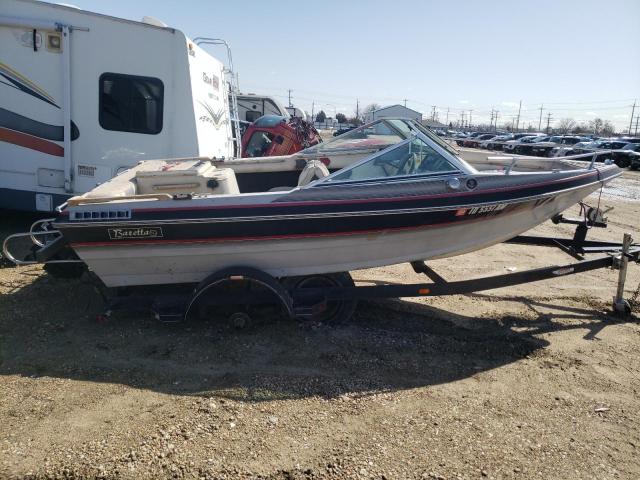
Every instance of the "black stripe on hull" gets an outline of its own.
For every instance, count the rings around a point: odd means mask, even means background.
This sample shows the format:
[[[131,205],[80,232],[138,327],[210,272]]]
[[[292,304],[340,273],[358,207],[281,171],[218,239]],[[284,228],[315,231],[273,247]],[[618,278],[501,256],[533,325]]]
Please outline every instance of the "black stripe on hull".
[[[112,245],[140,243],[216,241],[249,240],[268,238],[303,237],[362,234],[396,230],[405,230],[468,222],[492,216],[505,216],[522,210],[534,208],[551,199],[539,199],[519,203],[497,204],[485,211],[469,209],[455,209],[408,213],[359,215],[303,218],[285,218],[274,220],[260,220],[229,222],[204,222],[192,223],[158,222],[141,229],[151,229],[158,238],[124,238],[119,240],[112,237],[120,235],[116,230],[130,231],[139,228],[125,222],[115,226],[93,225],[82,228],[71,228],[62,230],[65,237],[71,244],[108,244]]]

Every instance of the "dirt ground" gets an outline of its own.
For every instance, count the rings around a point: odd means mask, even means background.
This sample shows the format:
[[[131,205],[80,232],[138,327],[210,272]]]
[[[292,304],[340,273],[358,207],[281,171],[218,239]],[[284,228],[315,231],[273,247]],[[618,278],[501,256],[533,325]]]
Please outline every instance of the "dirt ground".
[[[96,323],[102,300],[85,280],[60,280],[49,277],[38,267],[0,269],[0,478],[394,478],[640,479],[640,326],[638,316],[622,320],[608,314],[618,272],[600,271],[465,296],[361,302],[352,322],[342,326],[305,325],[273,315],[262,316],[246,329],[236,330],[222,318],[186,324],[164,325],[145,315],[118,315],[104,323]],[[558,250],[502,245],[452,259],[429,262],[446,279],[459,279],[568,262],[572,259]],[[593,230],[591,239],[620,240],[626,230],[639,237],[640,202],[628,199],[640,192],[640,175],[628,172],[602,195],[602,207],[616,207],[609,214],[610,228]],[[408,265],[354,272],[356,280],[412,281],[417,278]],[[25,217],[3,213],[1,235],[25,228]],[[640,268],[631,266],[626,293],[628,297],[640,282]],[[546,223],[532,233],[572,232],[570,228]]]

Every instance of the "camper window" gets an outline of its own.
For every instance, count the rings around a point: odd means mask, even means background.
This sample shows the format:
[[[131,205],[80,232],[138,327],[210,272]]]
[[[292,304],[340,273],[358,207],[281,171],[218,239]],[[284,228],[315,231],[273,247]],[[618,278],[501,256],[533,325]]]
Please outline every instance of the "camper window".
[[[109,73],[105,73],[100,76],[99,121],[102,128],[108,130],[148,134],[157,134],[162,130],[163,120],[163,97],[164,89],[162,81],[156,78]]]
[[[262,116],[262,112],[258,111],[247,111],[245,115],[245,120],[248,122],[252,123]]]

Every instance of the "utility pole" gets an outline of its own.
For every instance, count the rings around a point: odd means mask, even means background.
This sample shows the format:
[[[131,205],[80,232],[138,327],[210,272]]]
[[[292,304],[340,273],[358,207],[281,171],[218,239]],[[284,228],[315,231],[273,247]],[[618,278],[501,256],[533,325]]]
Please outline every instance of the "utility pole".
[[[356,102],[356,120],[359,120],[359,99],[357,99]]]
[[[494,110],[492,107],[490,117],[490,127],[489,129],[490,131],[493,126],[494,116]]]
[[[515,129],[516,133],[518,131],[519,127],[519,123],[521,111],[522,100],[520,100],[519,105],[518,113],[517,118]],[[513,126],[512,129],[513,131]]]
[[[405,109],[406,108],[407,100],[409,99],[403,99],[404,105]]]
[[[495,120],[494,131],[497,131],[497,127],[498,121],[499,112],[497,109],[495,112]]]
[[[638,127],[640,119],[640,115],[637,115],[636,118],[636,123],[634,135],[637,135],[638,131]]]
[[[539,132],[541,128],[542,114],[543,108],[543,104],[542,103],[540,109],[539,125],[538,130]]]
[[[446,123],[448,127],[449,124],[449,110],[450,110],[448,106],[447,110],[446,119]]]
[[[636,102],[636,100],[634,100],[634,103],[632,107],[632,111],[631,118],[629,126],[629,136],[631,133],[631,129],[635,112]]]
[[[316,102],[312,101],[312,108],[311,119],[312,123],[315,122],[314,109],[315,103]]]
[[[550,121],[552,114],[550,111],[547,116],[547,124],[546,133],[549,134],[550,132],[549,127],[550,129]]]
[[[436,107],[435,105],[432,105],[432,113],[431,117],[432,121],[435,121],[435,117]]]
[[[472,108],[469,112],[469,127],[471,127],[472,123],[472,114],[473,110]]]
[[[461,119],[460,122],[461,128],[464,128],[464,117],[465,115],[463,110],[460,114],[461,115]]]
[[[293,106],[292,104],[291,95],[292,91],[290,88],[288,91],[288,101],[289,105],[287,106],[291,107]]]

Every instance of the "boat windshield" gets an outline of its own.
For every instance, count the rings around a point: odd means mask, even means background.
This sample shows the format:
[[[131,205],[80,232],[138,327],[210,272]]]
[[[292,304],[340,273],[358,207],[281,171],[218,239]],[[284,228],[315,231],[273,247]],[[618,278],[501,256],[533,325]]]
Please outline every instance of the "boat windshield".
[[[394,177],[408,177],[422,175],[429,175],[461,171],[453,163],[418,136],[412,137],[398,145],[350,167],[343,169],[324,179],[322,183],[348,182],[387,179]]]
[[[412,134],[407,125],[400,121],[404,126],[400,128],[385,120],[378,120],[378,121],[359,127],[344,134],[327,141],[306,149],[301,153],[310,154],[327,153],[340,150],[361,149],[370,149],[381,150],[405,140]]]
[[[446,141],[429,129],[418,122],[401,120],[388,120],[397,128],[401,128],[398,124],[403,124],[406,128],[411,129],[415,129],[422,133],[439,146],[447,151],[451,154],[455,156],[459,156],[459,152],[454,148]]]

